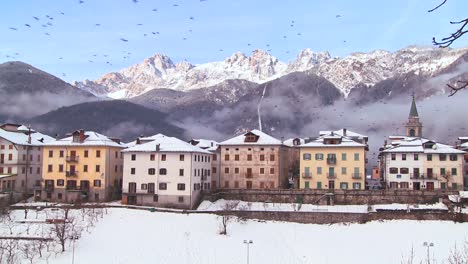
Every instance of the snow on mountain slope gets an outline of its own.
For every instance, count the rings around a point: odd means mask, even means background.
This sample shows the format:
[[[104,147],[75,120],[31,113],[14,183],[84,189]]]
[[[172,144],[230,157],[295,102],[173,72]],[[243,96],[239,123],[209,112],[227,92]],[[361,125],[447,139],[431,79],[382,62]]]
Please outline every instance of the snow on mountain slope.
[[[158,54],[119,72],[109,73],[94,81],[74,82],[76,86],[100,96],[108,94],[113,98],[127,98],[136,96],[156,88],[165,88],[183,91],[212,86],[229,79],[242,79],[258,83],[262,83],[285,75],[292,72],[310,71],[328,80],[341,90],[344,95],[348,95],[351,89],[357,85],[362,84],[371,86],[382,80],[411,72],[422,75],[431,76],[449,65],[468,51],[468,48],[454,49],[442,49],[430,47],[423,47],[411,46],[392,53],[387,51],[378,50],[367,53],[353,53],[343,58],[332,58],[328,52],[314,52],[309,49],[301,50],[296,59],[287,64],[280,61],[267,52],[255,49],[250,57],[240,52],[235,53],[223,61],[194,65],[184,61],[176,64],[166,55]]]

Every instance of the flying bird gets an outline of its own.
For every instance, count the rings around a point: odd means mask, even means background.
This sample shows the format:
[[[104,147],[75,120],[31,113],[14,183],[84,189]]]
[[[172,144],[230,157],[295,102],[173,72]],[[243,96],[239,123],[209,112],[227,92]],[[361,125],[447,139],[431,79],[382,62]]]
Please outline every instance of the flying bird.
[[[38,21],[39,20],[41,19],[37,18],[39,17],[33,16],[34,19]]]
[[[303,35],[301,33],[297,33],[298,37],[299,36]]]
[[[342,16],[338,14],[337,16],[336,14],[336,18],[341,18]]]
[[[180,5],[176,4],[173,4],[174,7],[178,7]]]
[[[79,4],[83,4],[84,2],[85,1],[81,0],[79,2]]]
[[[120,38],[120,40],[124,42],[128,42],[128,40],[123,38]]]
[[[14,30],[17,31],[17,28],[13,27],[9,27],[10,30]]]
[[[46,32],[45,34],[44,32],[45,35],[50,36],[50,34]]]
[[[96,24],[94,25],[96,26],[100,26],[102,25],[98,23]]]
[[[32,27],[28,24],[25,24],[25,26],[30,27]]]
[[[154,12],[157,12],[158,10],[159,9],[155,8],[151,10]]]
[[[137,4],[138,2],[138,0],[132,0],[133,3]]]
[[[194,20],[194,17],[191,17],[188,19],[193,20]]]
[[[138,24],[137,25],[137,26],[141,26],[144,25],[140,23]]]
[[[60,12],[61,15],[65,15],[64,12]]]

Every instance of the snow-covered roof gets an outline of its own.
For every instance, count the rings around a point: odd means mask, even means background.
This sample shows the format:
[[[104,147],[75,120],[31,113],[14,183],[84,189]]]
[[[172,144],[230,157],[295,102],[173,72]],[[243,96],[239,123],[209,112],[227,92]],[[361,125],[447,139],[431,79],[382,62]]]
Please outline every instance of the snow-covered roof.
[[[414,137],[390,136],[391,141],[389,145],[383,147],[386,148],[381,152],[388,153],[399,153],[403,152],[408,153],[417,153],[440,154],[464,154],[465,152],[455,148],[453,146],[442,144],[426,138]],[[424,148],[424,143],[430,143],[434,145],[430,148]]]
[[[335,147],[366,147],[366,145],[354,141],[346,138],[344,137],[339,137],[337,138],[341,138],[341,142],[337,144],[326,144],[325,145],[324,140],[330,137],[319,137],[319,138],[315,140],[302,145],[299,147],[309,147],[307,148],[314,147],[321,147],[319,148],[328,147],[332,148]]]
[[[368,136],[357,133],[344,128],[341,129],[333,131],[320,131],[319,134],[320,136],[329,135],[333,132],[333,134],[341,136],[344,136],[352,138],[367,138]]]
[[[283,143],[284,145],[292,147],[295,146],[299,146],[304,144],[305,143],[305,139],[303,138],[292,138],[285,140]],[[295,145],[294,143],[294,140],[299,140],[299,145]]]
[[[159,145],[159,152],[193,152],[207,154],[212,154],[207,150],[202,149],[189,143],[174,137],[169,137],[162,134],[158,134],[146,139],[152,138],[152,141],[145,143],[141,144],[137,144],[122,151],[123,152],[156,152],[157,145]]]
[[[335,131],[319,131],[320,136],[313,140],[300,146],[303,147],[321,147],[319,148],[326,147],[366,147],[365,144],[360,143],[364,137],[367,137],[351,131],[346,130],[344,134],[344,129],[342,129]],[[332,140],[336,143],[332,144],[324,144],[328,140]],[[345,136],[342,135],[345,134],[347,135]]]
[[[144,137],[139,137],[138,139],[140,142],[140,144],[150,142],[161,137],[167,137],[163,134],[159,133],[152,136]],[[137,140],[135,140],[131,142],[125,144],[125,146],[129,148],[134,146],[137,145]]]
[[[34,132],[34,130],[31,130],[31,143],[28,143],[29,138],[28,134],[28,130],[24,131],[25,130],[9,131],[0,128],[0,137],[13,143],[19,145],[40,146],[50,142],[54,141],[55,139],[47,135],[38,132]],[[22,127],[24,126],[19,126],[18,129]]]
[[[217,141],[206,139],[193,139],[189,142],[191,143],[198,147],[211,151],[215,151],[218,147],[219,143]],[[195,143],[197,144],[194,144]]]
[[[263,132],[256,129],[255,129],[248,132],[222,142],[218,144],[221,145],[283,145],[283,143],[279,140]],[[251,133],[257,136],[259,139],[255,142],[245,142],[245,138],[247,134],[248,134]]]
[[[106,136],[93,131],[84,131],[84,142],[73,142],[73,136],[71,136],[64,138],[45,144],[45,146],[103,146],[116,147],[125,148],[126,146],[125,144],[117,142]]]

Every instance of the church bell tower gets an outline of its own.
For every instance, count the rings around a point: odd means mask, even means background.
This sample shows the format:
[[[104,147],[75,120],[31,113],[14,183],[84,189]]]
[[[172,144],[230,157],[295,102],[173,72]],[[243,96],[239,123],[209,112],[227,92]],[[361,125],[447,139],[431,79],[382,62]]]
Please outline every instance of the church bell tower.
[[[422,137],[422,125],[419,119],[419,117],[415,101],[415,97],[413,93],[411,107],[408,119],[408,121],[405,125],[406,131],[406,136],[411,137]]]

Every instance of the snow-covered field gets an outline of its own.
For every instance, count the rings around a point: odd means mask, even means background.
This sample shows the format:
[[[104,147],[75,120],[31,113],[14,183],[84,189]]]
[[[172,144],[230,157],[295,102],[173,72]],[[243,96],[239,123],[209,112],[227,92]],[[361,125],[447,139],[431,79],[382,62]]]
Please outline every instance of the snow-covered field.
[[[220,221],[219,216],[208,214],[182,214],[154,212],[121,208],[110,208],[89,232],[83,232],[81,238],[76,242],[75,263],[188,263],[192,264],[203,263],[246,263],[246,249],[243,239],[252,239],[250,263],[400,263],[403,256],[408,254],[413,245],[418,260],[426,257],[426,249],[422,245],[425,240],[435,244],[431,251],[439,264],[446,259],[455,242],[461,244],[468,236],[468,223],[458,223],[438,221],[396,221],[372,222],[364,224],[329,225],[302,224],[279,222],[262,222],[250,220],[243,222],[234,221],[228,225],[228,236],[219,235]],[[71,249],[68,245],[65,253],[51,256],[48,263],[71,263]],[[22,219],[25,213],[19,210],[12,213],[13,218]],[[35,212],[29,212],[28,219],[36,219]],[[3,235],[8,232],[8,228],[4,226],[0,228]],[[80,219],[80,211],[72,213]],[[24,231],[24,226],[15,228]],[[36,261],[33,263],[47,263],[44,261]]]

